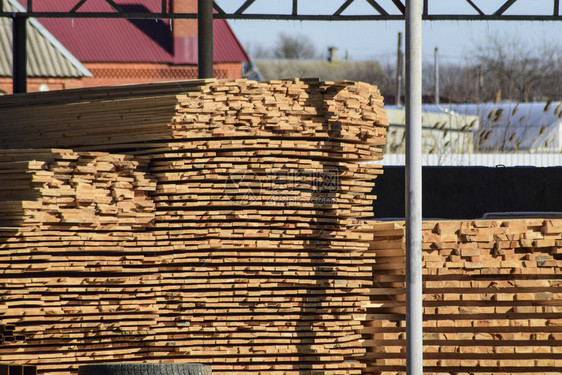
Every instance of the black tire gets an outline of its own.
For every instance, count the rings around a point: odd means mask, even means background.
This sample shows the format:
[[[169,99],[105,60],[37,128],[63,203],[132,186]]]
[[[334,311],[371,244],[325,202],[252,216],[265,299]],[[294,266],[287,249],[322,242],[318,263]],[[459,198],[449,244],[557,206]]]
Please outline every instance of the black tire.
[[[151,363],[108,363],[102,364],[83,365],[79,367],[78,375],[211,375],[211,366],[207,365],[190,363],[189,364]]]

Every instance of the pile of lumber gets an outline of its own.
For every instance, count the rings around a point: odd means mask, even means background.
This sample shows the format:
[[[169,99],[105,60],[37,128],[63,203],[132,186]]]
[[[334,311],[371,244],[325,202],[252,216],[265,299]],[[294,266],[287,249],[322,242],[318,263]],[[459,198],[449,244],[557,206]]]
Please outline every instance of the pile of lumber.
[[[380,159],[387,123],[378,89],[364,83],[300,80],[264,82],[207,80],[173,84],[159,84],[0,98],[0,145],[44,150],[0,151],[0,167],[14,183],[2,190],[4,205],[9,208],[2,222],[0,305],[7,305],[0,322],[16,326],[26,334],[26,344],[0,347],[0,361],[38,365],[38,372],[48,374],[74,372],[80,364],[118,361],[195,362],[212,364],[215,374],[360,374],[366,365],[363,359],[366,352],[362,332],[373,284],[374,253],[368,251],[373,238],[372,226],[362,219],[371,216],[373,179],[381,172],[380,166],[360,162]]]
[[[173,140],[189,141],[186,147],[191,150],[191,141],[237,137],[280,137],[288,139],[331,140],[342,144],[333,151],[362,161],[379,159],[382,150],[368,147],[370,145],[383,145],[386,132],[386,115],[382,107],[382,97],[374,86],[348,81],[324,82],[313,79],[296,80],[261,82],[241,80],[225,81],[203,80],[98,88],[69,90],[57,92],[16,95],[0,99],[0,109],[3,115],[0,121],[0,148],[45,148],[60,147],[76,149],[126,151],[133,147],[154,148],[158,143]]]
[[[562,219],[518,219],[520,220],[426,221],[423,225],[424,339],[424,371],[438,373],[559,373],[562,363]],[[374,289],[373,298],[381,303],[380,307],[370,311],[373,321],[366,325],[365,332],[373,336],[368,342],[373,348],[367,356],[373,360],[364,373],[400,373],[405,371],[404,270],[404,222],[392,222],[375,224],[375,240],[372,247],[378,263],[375,278],[379,289]]]
[[[26,227],[30,230],[44,229],[73,230],[93,229],[102,231],[119,230],[129,231],[144,230],[154,218],[155,205],[147,192],[155,190],[156,185],[154,180],[146,176],[146,159],[98,152],[78,153],[69,150],[57,149],[27,150],[0,150],[0,170],[2,181],[0,188],[0,226]]]
[[[0,361],[17,366],[36,365],[39,374],[74,374],[79,365],[100,362],[195,362],[212,364],[214,374],[342,374],[401,373],[405,371],[404,222],[366,222],[371,213],[373,180],[381,171],[380,166],[360,162],[380,159],[387,123],[378,89],[362,83],[301,80],[263,82],[204,80],[0,97]],[[424,363],[426,373],[558,373],[562,365],[562,220],[528,219],[524,220],[428,221],[423,223],[424,323]]]

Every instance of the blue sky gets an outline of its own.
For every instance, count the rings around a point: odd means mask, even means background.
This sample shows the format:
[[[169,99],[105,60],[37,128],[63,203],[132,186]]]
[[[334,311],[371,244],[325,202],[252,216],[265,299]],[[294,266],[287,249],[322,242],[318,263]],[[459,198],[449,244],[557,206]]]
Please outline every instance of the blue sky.
[[[397,37],[398,32],[404,32],[404,21],[357,21],[353,22],[283,21],[230,20],[230,24],[240,40],[245,46],[260,45],[267,47],[272,46],[281,32],[293,35],[305,35],[312,40],[320,52],[326,51],[329,46],[337,46],[341,58],[347,52],[352,60],[364,60],[373,59],[383,62],[395,60]],[[468,58],[477,45],[485,43],[490,36],[497,35],[501,39],[516,39],[527,45],[556,44],[562,47],[562,21],[538,21],[532,22],[510,21],[425,21],[423,25],[423,52],[424,60],[432,61],[434,48],[439,47],[441,61],[458,62]],[[553,0],[518,0],[505,14],[552,14]],[[300,11],[304,14],[331,14],[343,4],[344,0],[299,0]],[[292,1],[288,0],[256,0],[246,13],[289,13]],[[448,13],[475,13],[464,0],[429,0],[431,12]],[[355,14],[376,13],[365,0],[356,0],[344,14]],[[500,8],[506,0],[473,0],[484,12],[492,12]],[[218,1],[219,5],[227,10],[237,9],[239,1]],[[379,3],[389,10],[393,9],[390,0],[380,0]]]

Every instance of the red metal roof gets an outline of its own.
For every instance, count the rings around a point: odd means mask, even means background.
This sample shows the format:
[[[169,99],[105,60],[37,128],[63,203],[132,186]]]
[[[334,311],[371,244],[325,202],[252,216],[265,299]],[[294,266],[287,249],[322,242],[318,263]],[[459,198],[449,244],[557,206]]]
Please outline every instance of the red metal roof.
[[[141,20],[111,19],[88,19],[84,18],[68,19],[50,19],[40,19],[40,21],[68,50],[82,62],[152,62],[176,64],[197,64],[197,36],[185,38],[181,50],[175,54],[172,33],[168,20],[145,19]],[[249,61],[248,57],[226,20],[214,20],[214,62],[234,62]],[[126,11],[139,12],[148,11],[161,12],[161,0],[122,0],[115,2]],[[77,0],[33,0],[34,11],[68,11],[77,4]],[[103,0],[88,0],[78,11],[92,12],[113,11],[110,5]],[[20,0],[24,6],[26,0]]]

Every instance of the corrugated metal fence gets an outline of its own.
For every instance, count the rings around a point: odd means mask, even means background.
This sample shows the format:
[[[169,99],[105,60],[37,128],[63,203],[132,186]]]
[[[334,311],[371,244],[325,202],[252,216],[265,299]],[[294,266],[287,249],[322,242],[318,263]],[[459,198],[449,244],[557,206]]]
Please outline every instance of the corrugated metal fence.
[[[499,153],[487,154],[449,154],[445,155],[431,154],[424,154],[422,162],[423,166],[464,166],[509,167],[522,167],[526,166],[543,167],[555,167],[562,166],[562,154],[532,153],[512,153],[514,154]],[[386,166],[405,166],[405,154],[385,154],[383,160],[374,163]]]

